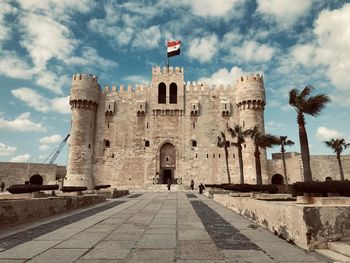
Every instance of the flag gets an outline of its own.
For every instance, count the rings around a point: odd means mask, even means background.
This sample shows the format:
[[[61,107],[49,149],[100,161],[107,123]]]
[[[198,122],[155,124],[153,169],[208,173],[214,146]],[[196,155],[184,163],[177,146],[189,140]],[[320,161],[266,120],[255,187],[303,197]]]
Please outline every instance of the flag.
[[[177,40],[175,41],[168,41],[167,44],[167,57],[170,57],[175,56],[180,54],[180,49],[181,41]]]

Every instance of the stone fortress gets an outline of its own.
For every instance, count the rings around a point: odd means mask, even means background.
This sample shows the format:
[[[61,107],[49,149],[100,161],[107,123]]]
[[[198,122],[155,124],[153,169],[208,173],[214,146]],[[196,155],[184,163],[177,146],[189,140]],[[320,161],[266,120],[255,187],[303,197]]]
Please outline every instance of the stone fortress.
[[[151,85],[126,86],[105,86],[102,90],[95,76],[88,74],[77,74],[73,76],[70,98],[72,114],[67,173],[63,184],[69,186],[86,186],[91,189],[98,184],[108,184],[120,189],[149,189],[155,184],[164,184],[170,179],[173,183],[189,185],[191,178],[197,183],[228,183],[224,151],[217,146],[217,138],[223,130],[228,140],[232,140],[226,129],[238,124],[247,130],[255,125],[264,133],[264,109],[266,101],[263,77],[259,75],[241,76],[234,86],[210,86],[197,82],[185,82],[183,67],[153,67]],[[273,160],[267,160],[266,151],[261,149],[261,159],[263,183],[283,183],[283,168],[280,154],[273,154]],[[335,179],[339,179],[337,162],[335,156],[311,156],[311,163],[314,174],[314,180],[323,180],[329,176]],[[255,184],[255,165],[252,141],[248,138],[243,148],[243,156],[245,183]],[[302,165],[300,156],[296,153],[287,153],[287,170],[289,183],[302,180]],[[228,150],[229,167],[232,183],[239,183],[239,169],[236,147],[231,146]],[[345,178],[350,178],[350,156],[344,156],[343,161]]]

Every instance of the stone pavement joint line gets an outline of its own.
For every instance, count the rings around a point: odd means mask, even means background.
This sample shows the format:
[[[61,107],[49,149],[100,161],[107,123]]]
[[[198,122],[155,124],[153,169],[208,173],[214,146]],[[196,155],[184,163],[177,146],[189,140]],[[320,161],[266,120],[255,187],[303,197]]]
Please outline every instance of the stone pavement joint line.
[[[62,227],[78,221],[96,214],[103,211],[114,207],[126,202],[127,201],[115,201],[104,205],[97,207],[60,219],[51,222],[32,228],[17,233],[1,238],[0,239],[0,249],[9,249],[31,240],[58,229]]]
[[[194,194],[187,194],[185,195],[189,198],[199,198]]]
[[[143,195],[141,194],[135,194],[127,197],[128,198],[137,198]]]
[[[219,249],[234,250],[260,250],[260,248],[244,235],[240,233],[240,231],[234,227],[217,213],[203,202],[195,200],[197,201],[191,201],[192,206],[201,220],[205,228]]]

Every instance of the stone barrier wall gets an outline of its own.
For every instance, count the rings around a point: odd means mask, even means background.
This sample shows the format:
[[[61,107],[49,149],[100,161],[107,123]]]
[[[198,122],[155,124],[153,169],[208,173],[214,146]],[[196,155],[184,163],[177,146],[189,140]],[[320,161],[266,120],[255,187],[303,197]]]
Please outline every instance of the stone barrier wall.
[[[317,248],[327,248],[327,242],[339,240],[345,236],[349,227],[350,209],[350,205],[332,205],[328,203],[327,205],[312,204],[299,204],[294,201],[273,201],[257,200],[253,194],[252,197],[242,196],[230,196],[230,194],[216,193],[212,194],[208,188],[205,195],[212,197],[215,201],[236,212],[258,224],[266,228],[280,237],[305,249],[311,251]]]
[[[84,196],[65,196],[45,198],[21,199],[4,200],[0,200],[0,228],[2,228],[19,224],[34,221],[37,219],[46,217],[71,210],[95,204],[106,200],[106,197],[101,195],[86,195]]]

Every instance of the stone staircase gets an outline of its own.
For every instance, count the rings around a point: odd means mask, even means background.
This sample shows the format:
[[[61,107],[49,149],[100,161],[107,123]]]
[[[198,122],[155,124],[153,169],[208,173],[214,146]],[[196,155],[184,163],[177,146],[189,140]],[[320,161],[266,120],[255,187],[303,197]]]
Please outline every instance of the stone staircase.
[[[149,189],[149,191],[156,192],[167,192],[168,190],[167,185],[165,184],[153,184]],[[172,184],[170,190],[171,192],[184,191],[184,189],[183,185],[177,184]]]
[[[329,259],[329,262],[339,263],[342,262],[350,263],[350,237],[347,237],[340,241],[334,242],[329,242],[328,245],[328,249],[316,249],[316,253],[317,252],[322,255]]]

